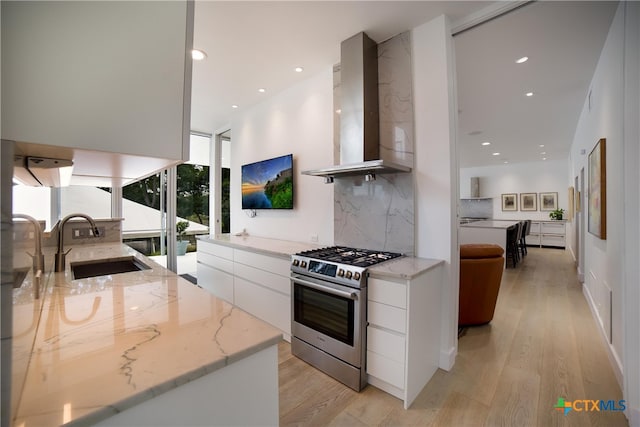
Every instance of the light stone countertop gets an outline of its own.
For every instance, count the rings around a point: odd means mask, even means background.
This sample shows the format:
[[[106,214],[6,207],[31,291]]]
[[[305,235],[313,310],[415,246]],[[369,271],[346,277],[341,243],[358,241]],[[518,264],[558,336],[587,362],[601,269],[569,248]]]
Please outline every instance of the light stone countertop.
[[[402,257],[386,261],[368,268],[370,276],[381,278],[387,277],[392,278],[398,278],[410,280],[417,276],[442,264],[444,264],[444,260],[409,257]]]
[[[208,293],[157,264],[125,245],[112,243],[85,246],[73,249],[67,256],[67,272],[49,273],[32,352],[26,351],[24,347],[13,354],[14,366],[28,366],[24,375],[24,387],[14,399],[13,425],[28,427],[38,425],[58,425],[69,422],[87,425],[94,423],[278,343],[282,334],[274,328]],[[143,271],[73,280],[69,268],[71,262],[118,257],[134,256],[151,268]],[[16,313],[34,313],[33,305],[24,301],[25,311],[17,307]]]
[[[507,229],[519,223],[519,221],[499,220],[484,220],[482,221],[476,221],[465,224],[460,225],[461,228],[488,228],[503,229]]]
[[[204,237],[199,237],[200,240],[222,245],[280,257],[289,260],[292,255],[302,251],[324,247],[322,246],[306,243],[251,236],[219,235],[214,238]],[[368,270],[372,276],[397,278],[404,279],[410,279],[444,262],[443,260],[418,258],[405,256],[400,258],[393,259],[371,267]]]
[[[328,246],[309,243],[291,241],[268,238],[246,235],[240,236],[225,234],[223,235],[216,235],[215,238],[205,237],[199,237],[197,239],[230,247],[247,250],[272,256],[276,256],[286,259],[290,259],[293,254],[300,252]]]

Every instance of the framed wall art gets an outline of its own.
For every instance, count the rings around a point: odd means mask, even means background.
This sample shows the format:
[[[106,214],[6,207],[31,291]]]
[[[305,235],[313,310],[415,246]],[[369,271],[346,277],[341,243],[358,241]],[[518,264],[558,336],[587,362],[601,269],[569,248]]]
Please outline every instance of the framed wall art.
[[[520,193],[520,211],[537,211],[537,193]]]
[[[553,211],[558,209],[558,192],[548,192],[546,193],[540,193],[540,211]]]
[[[597,143],[589,155],[588,162],[589,177],[588,200],[588,232],[604,240],[606,239],[606,139],[602,138]]]
[[[513,193],[508,193],[510,194],[502,194],[502,211],[517,211],[517,194]]]
[[[574,203],[575,190],[573,186],[568,187],[568,212],[567,219],[570,223],[571,222],[574,216],[574,211],[575,201]]]

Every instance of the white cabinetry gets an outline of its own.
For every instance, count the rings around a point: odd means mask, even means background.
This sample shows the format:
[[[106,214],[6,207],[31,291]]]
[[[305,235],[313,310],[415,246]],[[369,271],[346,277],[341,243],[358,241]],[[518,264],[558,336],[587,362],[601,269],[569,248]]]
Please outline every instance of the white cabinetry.
[[[289,260],[255,253],[234,248],[234,304],[255,316],[269,323],[283,331],[287,339],[290,339],[291,327],[291,308],[290,291]]]
[[[437,266],[409,280],[404,280],[385,277],[370,277],[368,283],[367,371],[369,383],[403,400],[407,409],[438,368],[440,349],[440,305],[441,267]]]
[[[214,295],[231,303],[234,303],[233,253],[233,249],[225,246],[217,245],[203,241],[198,241],[197,262],[197,269],[198,285]]]
[[[74,176],[97,177],[105,171],[115,178],[125,181],[148,174],[188,158],[191,94],[191,63],[190,52],[193,42],[193,2],[2,2],[2,138],[32,145],[22,151],[29,155],[74,159]],[[154,158],[145,163],[144,158]]]
[[[566,244],[566,223],[563,221],[532,221],[530,234],[526,237],[527,245],[530,246],[544,246],[565,248]]]
[[[215,295],[230,302],[247,312],[267,322],[281,330],[284,334],[286,339],[290,340],[291,322],[289,260],[281,257],[262,254],[198,240],[197,265],[198,285]]]

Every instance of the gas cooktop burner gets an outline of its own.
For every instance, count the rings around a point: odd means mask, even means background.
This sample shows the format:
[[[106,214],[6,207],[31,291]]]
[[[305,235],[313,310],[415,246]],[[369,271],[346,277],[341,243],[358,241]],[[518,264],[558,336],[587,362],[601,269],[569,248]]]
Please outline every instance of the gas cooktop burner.
[[[397,253],[345,247],[341,246],[336,246],[332,247],[306,251],[298,253],[297,255],[313,258],[325,261],[330,261],[347,265],[362,267],[366,267],[395,258],[403,256],[401,253]]]

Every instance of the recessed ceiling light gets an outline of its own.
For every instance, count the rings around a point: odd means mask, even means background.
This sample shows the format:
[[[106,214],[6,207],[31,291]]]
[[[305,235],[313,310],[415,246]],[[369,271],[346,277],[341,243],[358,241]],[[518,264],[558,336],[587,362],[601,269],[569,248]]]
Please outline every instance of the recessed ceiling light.
[[[263,93],[265,93],[266,90],[264,88],[260,88],[259,87],[258,92]]]
[[[238,105],[235,105],[235,104],[231,106],[231,108],[236,109],[238,108]]]
[[[198,60],[198,61],[206,59],[207,57],[206,53],[204,51],[196,49],[193,49],[191,52],[193,61],[194,60]]]
[[[494,156],[497,156],[501,154],[499,152],[495,152],[491,154]]]
[[[487,141],[484,142],[483,141],[481,145],[486,146],[490,145],[491,143]]]
[[[502,162],[505,164],[506,164],[510,163],[507,161]]]
[[[297,67],[293,70],[298,73],[304,72],[302,71],[304,70],[303,67]]]
[[[545,157],[541,160],[547,160],[547,158]]]
[[[527,97],[531,97],[535,94],[533,92],[529,92],[527,93],[526,94]]]
[[[334,111],[338,114],[341,114],[341,109],[337,109]]]
[[[545,146],[544,144],[540,144],[539,147],[541,148]]]
[[[520,58],[515,61],[516,63],[521,64],[525,62],[529,59],[527,56],[525,56]]]
[[[544,151],[539,154],[545,155],[547,153]]]

